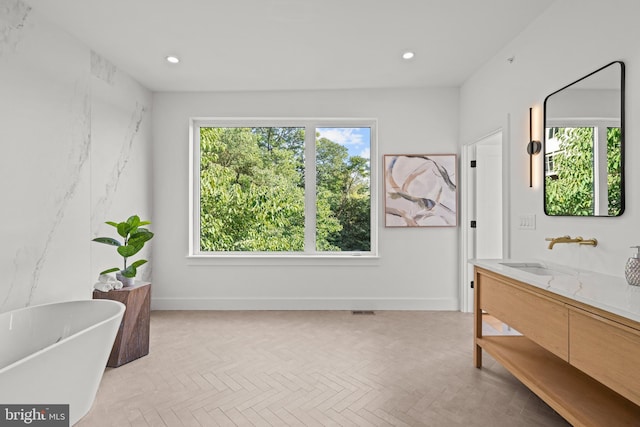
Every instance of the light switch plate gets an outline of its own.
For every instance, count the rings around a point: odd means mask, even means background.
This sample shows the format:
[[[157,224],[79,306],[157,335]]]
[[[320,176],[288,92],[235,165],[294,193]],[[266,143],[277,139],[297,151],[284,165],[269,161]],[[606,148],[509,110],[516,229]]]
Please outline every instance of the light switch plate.
[[[535,230],[536,228],[536,215],[534,214],[527,214],[523,215],[519,215],[519,226],[518,228],[522,230]]]

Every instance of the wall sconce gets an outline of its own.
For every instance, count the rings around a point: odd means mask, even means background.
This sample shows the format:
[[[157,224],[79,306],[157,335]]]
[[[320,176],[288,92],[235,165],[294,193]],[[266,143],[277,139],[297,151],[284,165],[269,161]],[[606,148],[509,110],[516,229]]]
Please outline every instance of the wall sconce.
[[[533,140],[532,121],[532,107],[529,110],[529,141],[527,145],[527,152],[529,155],[529,187],[532,188],[533,186],[533,156],[538,154],[541,150],[542,146],[541,141]]]

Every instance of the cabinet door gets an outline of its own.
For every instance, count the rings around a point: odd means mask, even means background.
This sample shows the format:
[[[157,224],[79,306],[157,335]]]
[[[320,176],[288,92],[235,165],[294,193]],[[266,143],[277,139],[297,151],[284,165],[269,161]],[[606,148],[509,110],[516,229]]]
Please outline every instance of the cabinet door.
[[[568,362],[568,311],[565,304],[535,293],[526,289],[520,283],[501,279],[478,272],[477,276],[479,297],[479,308],[487,312],[518,331],[530,339],[562,359]]]
[[[571,308],[570,313],[570,357],[569,362],[576,367],[640,406],[640,331],[587,312],[582,310]]]

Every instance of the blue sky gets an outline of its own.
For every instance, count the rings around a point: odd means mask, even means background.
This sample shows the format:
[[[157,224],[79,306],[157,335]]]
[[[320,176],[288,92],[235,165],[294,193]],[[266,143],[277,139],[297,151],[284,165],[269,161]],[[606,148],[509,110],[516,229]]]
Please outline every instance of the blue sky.
[[[342,128],[316,128],[320,135],[320,136],[339,144],[345,146],[348,150],[350,157],[355,155],[370,159],[370,144],[371,132],[370,128],[350,128],[344,127]]]

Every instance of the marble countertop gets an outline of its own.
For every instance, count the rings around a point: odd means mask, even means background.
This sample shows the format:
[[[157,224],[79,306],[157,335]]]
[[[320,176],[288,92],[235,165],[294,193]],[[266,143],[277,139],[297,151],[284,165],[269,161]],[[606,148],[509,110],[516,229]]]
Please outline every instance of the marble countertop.
[[[625,279],[594,272],[572,268],[544,261],[527,259],[476,259],[468,261],[474,265],[488,270],[577,301],[624,317],[640,323],[640,287],[628,285]],[[510,264],[519,266],[518,268],[504,264]],[[528,266],[530,271],[537,271],[537,273],[526,271]],[[546,271],[537,266],[542,266]]]

